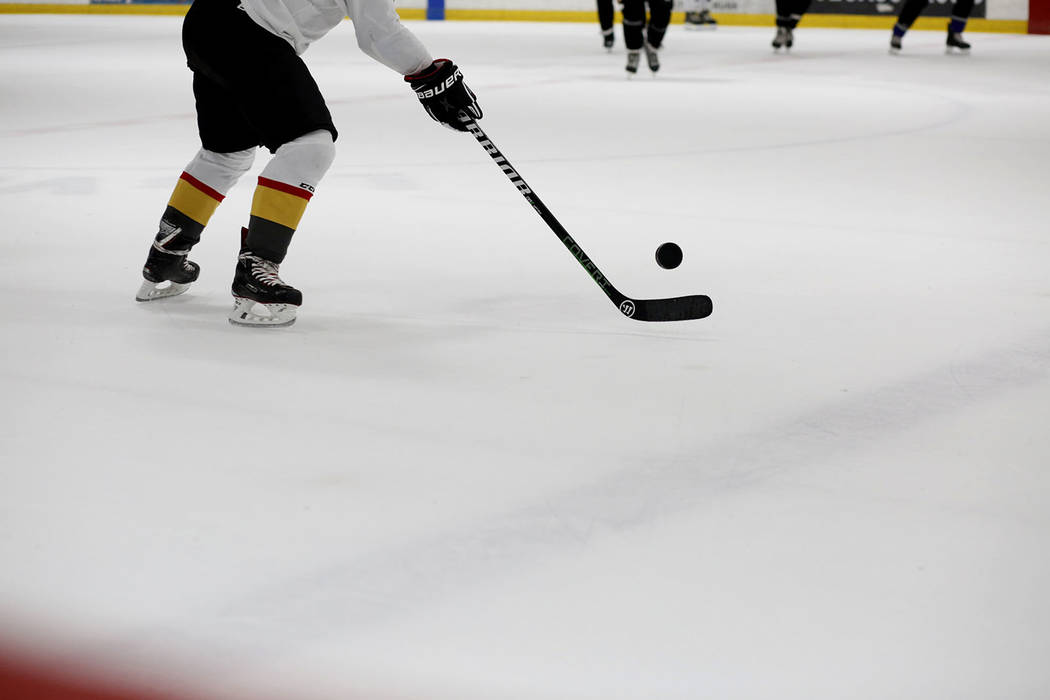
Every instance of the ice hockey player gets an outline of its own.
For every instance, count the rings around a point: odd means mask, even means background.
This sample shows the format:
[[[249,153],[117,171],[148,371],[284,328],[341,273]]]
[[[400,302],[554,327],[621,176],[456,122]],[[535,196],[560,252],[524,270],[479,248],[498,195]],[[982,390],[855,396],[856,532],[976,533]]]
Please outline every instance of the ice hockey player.
[[[711,16],[710,9],[713,0],[683,0],[684,17],[684,21],[687,28],[700,29],[713,29],[717,27],[717,21]]]
[[[964,40],[962,35],[974,5],[974,0],[956,0],[953,4],[947,30],[946,51],[950,53],[955,49],[966,53],[972,46]],[[896,23],[892,31],[890,46],[890,53],[896,53],[901,50],[903,37],[928,4],[930,0],[904,0]]]
[[[391,0],[194,0],[186,15],[181,36],[192,78],[201,148],[184,169],[168,202],[142,272],[144,280],[135,299],[147,302],[183,293],[199,276],[199,266],[186,258],[223,198],[253,163],[257,147],[264,146],[273,154],[258,178],[233,277],[234,306],[229,316],[231,323],[250,326],[286,326],[294,322],[303,295],[280,278],[279,269],[307,205],[334,159],[337,131],[324,98],[300,55],[349,15],[361,51],[402,75],[431,117],[449,128],[466,131],[458,116],[461,110],[478,120],[483,114],[457,66],[450,60],[433,58],[421,42],[401,23]]]
[[[777,14],[776,21],[777,31],[771,46],[776,50],[783,48],[790,49],[793,45],[793,31],[811,4],[811,0],[775,0]]]
[[[659,51],[670,22],[673,0],[623,0],[623,26],[624,40],[627,50],[627,60],[626,69],[629,78],[638,72],[641,52],[644,48],[649,69],[654,73],[660,69]],[[648,6],[648,25],[645,17]]]

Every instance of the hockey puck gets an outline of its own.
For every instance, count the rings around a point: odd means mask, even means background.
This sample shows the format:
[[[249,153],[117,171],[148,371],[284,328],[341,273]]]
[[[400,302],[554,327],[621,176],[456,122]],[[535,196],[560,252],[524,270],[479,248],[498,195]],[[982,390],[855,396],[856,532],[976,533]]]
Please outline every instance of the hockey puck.
[[[678,245],[672,242],[667,242],[660,245],[657,249],[655,254],[656,262],[661,268],[668,269],[673,269],[678,267],[681,263],[683,259],[683,251]]]

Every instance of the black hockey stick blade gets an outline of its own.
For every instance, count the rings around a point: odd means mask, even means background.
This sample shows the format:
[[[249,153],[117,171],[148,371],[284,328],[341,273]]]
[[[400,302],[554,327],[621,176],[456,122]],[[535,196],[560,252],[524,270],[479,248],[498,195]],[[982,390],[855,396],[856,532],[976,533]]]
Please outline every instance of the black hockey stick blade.
[[[679,321],[701,319],[710,316],[713,310],[712,299],[706,295],[692,295],[681,297],[641,300],[627,300],[620,305],[621,313],[637,320],[653,322]],[[628,313],[630,309],[624,307],[631,304],[635,307],[634,314]]]
[[[459,119],[521,194],[609,298],[619,309],[624,316],[641,321],[658,322],[691,320],[704,318],[712,314],[712,300],[706,295],[696,295],[659,299],[648,299],[638,300],[627,297],[618,291],[555,217],[475,121],[464,112],[460,110]]]

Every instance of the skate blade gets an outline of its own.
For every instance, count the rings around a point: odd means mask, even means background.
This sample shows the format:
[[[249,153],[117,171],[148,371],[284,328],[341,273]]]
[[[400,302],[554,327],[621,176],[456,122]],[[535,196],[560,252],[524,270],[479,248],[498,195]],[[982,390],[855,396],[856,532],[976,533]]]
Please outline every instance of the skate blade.
[[[262,304],[249,299],[234,297],[234,306],[228,317],[230,324],[239,326],[269,328],[286,327],[295,323],[298,307],[290,304]]]
[[[147,280],[144,280],[137,293],[135,299],[140,302],[146,302],[179,295],[183,293],[190,287],[189,283],[181,284],[183,283],[168,282],[154,283]]]

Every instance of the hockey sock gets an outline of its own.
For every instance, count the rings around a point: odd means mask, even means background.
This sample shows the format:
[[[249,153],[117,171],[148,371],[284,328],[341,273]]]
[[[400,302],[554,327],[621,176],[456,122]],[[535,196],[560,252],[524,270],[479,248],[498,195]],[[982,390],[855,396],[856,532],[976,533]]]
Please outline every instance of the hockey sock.
[[[186,172],[182,172],[162,217],[154,245],[165,252],[185,254],[199,241],[204,228],[225,196]]]
[[[955,34],[963,32],[966,26],[968,18],[964,17],[958,17],[953,15],[950,19],[948,30],[951,33]]]
[[[228,191],[251,166],[254,159],[255,149],[231,153],[218,153],[201,149],[181,174],[162,217],[155,245],[168,252],[186,253],[198,242],[203,230]]]
[[[909,28],[898,22],[894,25],[893,30],[893,36],[899,37],[903,37]]]
[[[247,234],[244,243],[246,248],[259,256],[276,263],[283,262],[293,235],[318,184],[334,160],[335,150],[331,135],[326,129],[307,134],[281,146],[260,175],[253,199]]]

